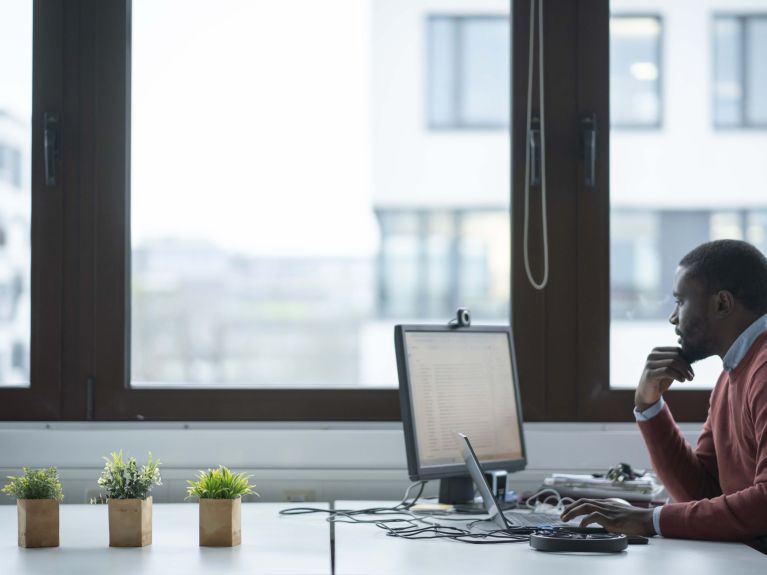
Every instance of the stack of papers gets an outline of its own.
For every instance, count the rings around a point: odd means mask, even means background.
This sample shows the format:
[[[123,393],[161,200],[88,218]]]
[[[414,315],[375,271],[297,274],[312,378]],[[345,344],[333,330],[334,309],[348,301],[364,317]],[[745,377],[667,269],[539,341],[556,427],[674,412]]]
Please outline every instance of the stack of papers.
[[[610,497],[618,497],[632,501],[652,501],[658,498],[664,488],[651,476],[641,477],[633,480],[615,481],[602,477],[584,474],[553,474],[543,480],[546,486],[559,492],[561,496],[574,498],[587,497],[605,498]]]

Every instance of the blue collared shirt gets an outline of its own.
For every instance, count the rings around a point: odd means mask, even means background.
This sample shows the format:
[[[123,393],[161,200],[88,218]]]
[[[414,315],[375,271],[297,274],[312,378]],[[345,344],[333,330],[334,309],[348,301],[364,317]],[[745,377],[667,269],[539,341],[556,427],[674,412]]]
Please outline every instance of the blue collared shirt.
[[[736,368],[745,356],[757,338],[767,331],[767,313],[756,320],[745,330],[736,339],[732,344],[723,358],[723,369],[729,372]],[[641,412],[634,407],[634,414],[637,421],[647,421],[657,415],[662,409],[664,405],[662,396],[656,403]],[[653,525],[655,530],[658,535],[662,535],[660,529],[660,514],[662,507],[656,507],[653,511]]]

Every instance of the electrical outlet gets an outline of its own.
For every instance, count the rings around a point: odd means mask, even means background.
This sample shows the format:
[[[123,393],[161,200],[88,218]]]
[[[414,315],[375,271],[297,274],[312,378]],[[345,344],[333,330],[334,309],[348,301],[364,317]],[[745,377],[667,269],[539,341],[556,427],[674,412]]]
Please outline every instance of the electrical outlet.
[[[283,493],[284,500],[290,502],[299,502],[316,501],[316,494],[315,490],[309,490],[294,489],[290,490],[284,490]]]

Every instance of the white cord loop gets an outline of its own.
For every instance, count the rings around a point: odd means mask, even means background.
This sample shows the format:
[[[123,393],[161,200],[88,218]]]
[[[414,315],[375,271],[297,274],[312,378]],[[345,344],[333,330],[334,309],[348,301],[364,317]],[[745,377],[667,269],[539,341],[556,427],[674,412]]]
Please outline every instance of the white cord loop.
[[[543,0],[538,0],[539,48],[539,102],[541,145],[540,157],[541,161],[541,207],[544,273],[540,284],[533,278],[529,258],[529,233],[530,155],[532,112],[532,96],[535,24],[535,8],[536,0],[530,0],[529,54],[528,67],[526,134],[524,216],[524,229],[523,246],[525,270],[530,283],[536,290],[543,290],[548,283],[549,271],[549,251],[548,246],[546,186],[546,160],[544,98],[544,84],[543,19]]]

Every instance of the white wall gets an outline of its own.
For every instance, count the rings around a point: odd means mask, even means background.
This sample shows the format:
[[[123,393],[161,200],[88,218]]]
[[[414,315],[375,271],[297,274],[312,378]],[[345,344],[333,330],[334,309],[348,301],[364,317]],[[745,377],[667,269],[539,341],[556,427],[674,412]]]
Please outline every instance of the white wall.
[[[372,144],[373,198],[376,206],[486,206],[499,207],[508,205],[509,175],[509,137],[507,131],[428,131],[427,126],[427,16],[431,14],[508,14],[510,3],[506,0],[374,0],[372,15],[373,35]]]
[[[89,423],[2,423],[0,427],[0,478],[18,472],[22,466],[42,467],[52,465],[59,467],[67,503],[82,503],[98,492],[96,480],[103,465],[101,457],[120,448],[142,460],[149,450],[162,461],[163,486],[155,489],[155,501],[182,501],[185,494],[185,481],[194,477],[197,470],[224,464],[236,470],[250,472],[264,501],[280,501],[300,497],[311,500],[356,499],[399,499],[409,484],[401,425],[397,423],[357,424]],[[547,474],[557,471],[602,471],[622,461],[639,468],[649,467],[649,460],[635,424],[526,424],[526,442],[529,463],[527,470],[512,475],[512,487],[520,491],[536,489]],[[688,441],[695,442],[700,425],[683,425]],[[436,494],[437,482],[430,482],[427,493]],[[9,497],[2,497],[2,503],[12,503]]]

